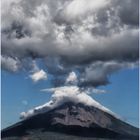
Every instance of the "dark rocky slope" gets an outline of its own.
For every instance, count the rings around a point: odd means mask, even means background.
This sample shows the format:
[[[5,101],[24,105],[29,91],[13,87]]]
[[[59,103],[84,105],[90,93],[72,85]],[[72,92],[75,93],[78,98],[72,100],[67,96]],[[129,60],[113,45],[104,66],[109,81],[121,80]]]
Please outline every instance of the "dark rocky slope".
[[[119,139],[128,139],[137,140],[138,138],[138,132],[139,134],[138,128],[136,128],[124,122],[112,115],[99,109],[94,107],[95,106],[87,106],[83,104],[79,103],[77,104],[72,102],[68,102],[48,112],[39,114],[31,117],[16,124],[3,130],[2,131],[1,135],[4,140],[9,137],[16,137],[20,138],[31,135],[34,136],[38,134],[42,134],[43,138],[39,138],[43,140],[47,139],[43,135],[48,133],[45,132],[54,132],[58,133],[83,137],[94,138]]]

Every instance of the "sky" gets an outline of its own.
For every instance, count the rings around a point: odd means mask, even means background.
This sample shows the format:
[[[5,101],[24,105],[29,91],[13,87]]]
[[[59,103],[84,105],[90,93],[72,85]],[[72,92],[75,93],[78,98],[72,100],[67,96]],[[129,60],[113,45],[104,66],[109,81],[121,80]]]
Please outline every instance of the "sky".
[[[19,116],[21,112],[26,111],[37,106],[45,103],[50,100],[51,96],[51,94],[46,94],[40,91],[40,88],[45,88],[50,86],[50,84],[45,81],[36,84],[26,78],[27,74],[23,74],[17,75],[13,74],[2,71],[2,128],[4,128],[19,121]],[[139,96],[138,83],[138,69],[133,69],[135,70],[124,70],[117,73],[111,76],[111,84],[107,86],[100,87],[100,89],[104,89],[108,92],[104,94],[97,94],[93,93],[91,96],[95,99],[100,103],[111,110],[117,114],[125,121],[133,125],[138,127],[139,123],[138,117],[139,111],[139,104],[138,100]],[[127,84],[123,84],[126,82],[127,80]]]
[[[43,109],[42,103],[43,104],[54,98],[58,101],[63,97],[71,97],[72,95],[77,99],[77,93],[81,94],[80,98],[86,97],[89,98],[91,97],[109,109],[122,117],[126,121],[138,127],[138,71],[139,49],[139,19],[138,21],[139,13],[138,0],[130,0],[126,1],[116,0],[56,0],[6,0],[2,2],[2,13],[1,62],[2,74],[2,128],[3,128],[18,121],[21,111],[23,116],[27,116],[35,113],[27,110],[36,108]],[[53,93],[49,93],[48,91],[52,91],[53,88]]]

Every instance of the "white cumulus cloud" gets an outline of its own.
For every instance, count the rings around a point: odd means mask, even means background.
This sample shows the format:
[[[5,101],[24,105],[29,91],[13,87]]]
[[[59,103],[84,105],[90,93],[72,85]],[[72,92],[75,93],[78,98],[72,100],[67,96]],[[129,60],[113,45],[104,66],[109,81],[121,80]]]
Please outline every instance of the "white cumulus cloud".
[[[66,84],[70,84],[73,85],[77,84],[78,81],[76,73],[72,71],[72,73],[71,71],[66,79]]]
[[[68,15],[69,19],[73,18],[72,19],[85,15],[89,12],[93,12],[101,8],[107,6],[105,5],[109,4],[109,0],[96,0],[98,1],[92,0],[73,0],[73,1],[69,3],[66,7],[64,11],[64,15],[65,13],[67,17]]]
[[[47,79],[47,75],[45,71],[41,69],[41,70],[36,72],[31,75],[30,76],[31,79],[35,82],[37,82],[41,80],[46,80]]]

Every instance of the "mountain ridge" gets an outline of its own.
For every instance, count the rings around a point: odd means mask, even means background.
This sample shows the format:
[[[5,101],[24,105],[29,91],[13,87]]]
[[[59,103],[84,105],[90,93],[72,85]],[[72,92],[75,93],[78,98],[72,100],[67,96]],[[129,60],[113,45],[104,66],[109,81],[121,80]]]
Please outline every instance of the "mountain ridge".
[[[26,119],[14,125],[3,130],[2,131],[2,138],[6,137],[17,136],[29,135],[30,130],[37,130],[42,129],[42,132],[49,131],[56,132],[73,135],[87,137],[92,137],[113,138],[123,138],[138,139],[138,130],[137,128],[126,123],[116,118],[110,114],[92,106],[85,105],[81,103],[66,102],[60,106],[49,111],[45,113],[41,113]]]

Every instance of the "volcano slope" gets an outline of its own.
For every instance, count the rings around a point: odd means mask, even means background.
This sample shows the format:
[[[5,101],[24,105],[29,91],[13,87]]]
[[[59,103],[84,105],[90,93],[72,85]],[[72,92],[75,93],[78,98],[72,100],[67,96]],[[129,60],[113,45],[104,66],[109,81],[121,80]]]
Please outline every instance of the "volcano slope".
[[[62,140],[64,139],[69,140],[69,139],[78,140],[82,139],[86,140],[102,140],[106,139],[107,140],[114,139],[118,140],[120,139],[127,140],[131,139],[132,140],[138,140],[139,134],[138,128],[136,128],[124,122],[120,119],[111,114],[93,106],[86,105],[82,103],[68,102],[66,102],[61,105],[49,111],[41,113],[39,113],[28,118],[5,129],[1,131],[2,140],[37,140],[57,140],[61,139]]]

